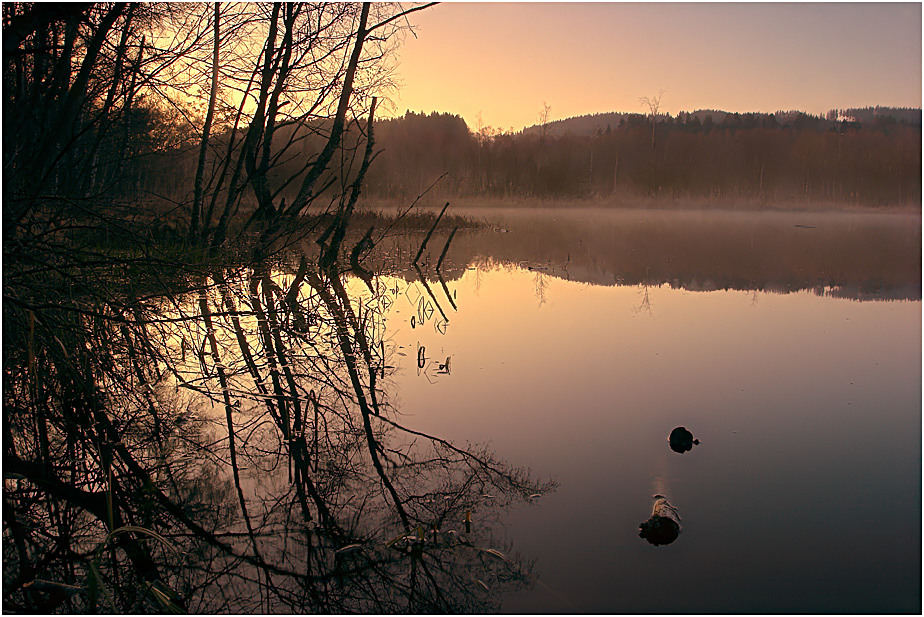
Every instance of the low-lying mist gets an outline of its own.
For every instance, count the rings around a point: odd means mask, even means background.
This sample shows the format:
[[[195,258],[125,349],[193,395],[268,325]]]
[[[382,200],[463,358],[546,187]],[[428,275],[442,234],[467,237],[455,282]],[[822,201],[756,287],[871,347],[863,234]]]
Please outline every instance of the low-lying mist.
[[[921,298],[921,217],[914,214],[883,213],[682,211],[526,208],[449,208],[448,212],[467,218],[471,225],[455,234],[446,255],[442,271],[447,279],[456,278],[469,265],[484,261],[517,264],[556,276],[599,285],[627,284],[669,285],[690,290],[731,289],[788,292],[807,289],[854,298],[907,299]],[[389,235],[379,246],[372,262],[378,264],[400,263],[400,254],[413,254],[419,245],[420,234],[404,231]],[[456,222],[441,221],[429,244],[429,264],[435,264]]]

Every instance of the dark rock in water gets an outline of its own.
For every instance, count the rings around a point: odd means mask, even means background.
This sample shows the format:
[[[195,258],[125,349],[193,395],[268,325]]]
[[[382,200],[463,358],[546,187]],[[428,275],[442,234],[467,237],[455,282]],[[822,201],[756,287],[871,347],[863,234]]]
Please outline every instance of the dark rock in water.
[[[657,496],[653,507],[651,517],[639,525],[639,536],[645,539],[651,544],[657,546],[669,544],[676,540],[679,535],[681,528],[679,523],[680,519],[676,510],[663,496]]]
[[[693,445],[698,445],[699,441],[693,438],[693,434],[684,427],[681,426],[676,428],[670,433],[669,440],[670,448],[674,451],[681,454],[692,449]]]
[[[639,527],[639,536],[646,539],[649,543],[656,546],[670,544],[679,536],[680,527],[675,521],[665,517],[652,517],[647,521],[641,523]]]

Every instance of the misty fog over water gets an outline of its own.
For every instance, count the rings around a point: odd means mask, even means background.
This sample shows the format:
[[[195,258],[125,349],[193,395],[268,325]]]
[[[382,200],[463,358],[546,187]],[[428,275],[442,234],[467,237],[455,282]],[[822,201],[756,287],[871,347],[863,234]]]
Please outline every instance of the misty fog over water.
[[[455,235],[440,277],[428,274],[429,292],[416,275],[404,275],[393,285],[394,303],[387,316],[387,350],[396,367],[391,389],[407,419],[423,429],[490,444],[498,453],[560,483],[557,489],[502,517],[501,537],[535,565],[538,582],[529,590],[505,594],[502,609],[515,612],[907,612],[920,603],[921,389],[920,217],[853,214],[514,210],[488,213],[471,209],[463,214],[488,221],[482,228]],[[637,536],[657,494],[667,496],[680,514],[682,532],[670,546],[653,547]],[[667,438],[674,426],[687,426],[701,442],[685,455],[670,451]],[[445,240],[431,249],[431,265]]]
[[[478,224],[473,228],[460,229],[446,251],[452,262],[441,270],[448,277],[458,276],[461,267],[478,258],[521,265],[554,277],[601,285],[663,284],[692,291],[720,289],[758,290],[782,293],[810,289],[814,293],[859,299],[917,299],[921,293],[921,219],[920,214],[812,211],[782,212],[739,212],[724,210],[662,210],[583,208],[452,208],[448,210]],[[389,251],[415,253],[417,238],[398,235],[383,242],[383,260]],[[433,245],[444,247],[451,224],[446,222],[434,235]]]
[[[2,611],[31,614],[355,614],[917,612],[921,609],[921,176],[920,5],[841,5],[305,3],[4,3],[3,14],[3,556]],[[484,121],[509,112],[523,128],[497,129]],[[656,95],[650,87],[669,72],[676,78]]]

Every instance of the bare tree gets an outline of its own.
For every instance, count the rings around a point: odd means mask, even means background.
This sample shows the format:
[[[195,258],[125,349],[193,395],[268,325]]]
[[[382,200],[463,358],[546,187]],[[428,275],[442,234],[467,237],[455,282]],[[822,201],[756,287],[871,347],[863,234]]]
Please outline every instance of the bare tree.
[[[203,125],[194,189],[194,198],[190,220],[190,237],[198,236],[202,208],[203,190],[202,186],[209,139],[216,103],[218,87],[218,79],[220,64],[220,23],[221,19],[220,4],[216,1],[214,8],[213,28],[214,27],[211,83],[208,101],[208,108]]]
[[[544,101],[543,102],[543,107],[538,116],[539,122],[541,129],[541,137],[543,141],[547,134],[547,126],[550,118],[551,106]]]
[[[372,239],[371,230],[357,242],[347,233],[364,177],[375,157],[374,116],[391,37],[414,9],[368,4],[215,5],[4,5],[4,147],[4,354],[4,609],[27,612],[476,612],[497,608],[496,591],[522,583],[526,569],[487,542],[489,523],[504,505],[549,488],[495,459],[486,448],[463,447],[403,425],[381,386],[388,366],[383,324],[389,291],[370,276],[367,296],[348,292],[341,255],[354,241],[350,262],[358,264]],[[157,116],[176,120],[174,155],[196,163],[192,191],[161,211],[118,189],[127,172],[116,156],[144,136]],[[76,183],[68,165],[91,154],[90,181]],[[320,252],[279,250],[310,233]],[[190,231],[171,234],[157,223],[172,216]]]
[[[664,91],[660,89],[657,96],[647,97],[640,97],[639,100],[640,104],[647,108],[649,112],[649,116],[651,124],[651,146],[653,151],[655,147],[655,132],[658,115]]]

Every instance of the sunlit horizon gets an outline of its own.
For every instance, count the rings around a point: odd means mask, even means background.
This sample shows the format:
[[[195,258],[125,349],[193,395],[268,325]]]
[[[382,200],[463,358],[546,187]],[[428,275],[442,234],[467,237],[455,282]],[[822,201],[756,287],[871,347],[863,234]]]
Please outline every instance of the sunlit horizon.
[[[398,52],[397,91],[384,115],[400,116],[407,112],[446,112],[462,116],[473,131],[480,125],[513,132],[538,123],[543,104],[550,105],[549,121],[587,114],[612,112],[647,113],[641,98],[662,95],[660,112],[674,114],[706,109],[745,113],[798,110],[819,116],[834,108],[921,107],[921,4],[849,3],[832,4],[700,3],[458,3],[450,2],[414,14],[415,35],[408,34]]]

